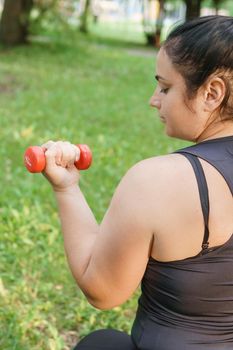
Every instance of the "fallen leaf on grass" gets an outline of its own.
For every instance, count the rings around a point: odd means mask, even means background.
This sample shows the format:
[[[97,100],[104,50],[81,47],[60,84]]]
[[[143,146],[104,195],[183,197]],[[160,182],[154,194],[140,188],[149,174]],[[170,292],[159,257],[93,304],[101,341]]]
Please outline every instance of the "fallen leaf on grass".
[[[0,277],[0,294],[3,298],[4,297],[7,295],[8,292],[5,288],[2,280]]]

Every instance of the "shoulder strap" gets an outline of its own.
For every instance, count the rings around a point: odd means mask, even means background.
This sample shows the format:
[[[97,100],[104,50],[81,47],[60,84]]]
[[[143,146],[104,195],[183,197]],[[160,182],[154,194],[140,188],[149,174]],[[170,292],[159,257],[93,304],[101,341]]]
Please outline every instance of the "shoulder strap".
[[[204,250],[208,249],[209,243],[208,241],[209,237],[209,230],[208,226],[209,218],[209,197],[208,188],[205,175],[201,164],[198,158],[198,157],[182,151],[176,152],[184,155],[190,162],[192,166],[197,180],[200,198],[201,204],[204,220],[205,228],[203,240],[202,245],[202,250]]]

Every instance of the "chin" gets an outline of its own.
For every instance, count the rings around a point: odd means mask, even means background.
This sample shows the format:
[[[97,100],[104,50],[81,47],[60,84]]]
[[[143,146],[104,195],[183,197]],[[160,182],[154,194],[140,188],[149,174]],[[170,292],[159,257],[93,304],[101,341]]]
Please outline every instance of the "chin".
[[[168,127],[167,126],[166,124],[165,132],[167,136],[174,138],[180,138],[178,134]]]

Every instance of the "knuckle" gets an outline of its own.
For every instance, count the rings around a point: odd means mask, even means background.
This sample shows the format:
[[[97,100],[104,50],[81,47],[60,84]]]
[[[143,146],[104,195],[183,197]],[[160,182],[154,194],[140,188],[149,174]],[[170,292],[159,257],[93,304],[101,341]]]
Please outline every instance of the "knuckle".
[[[48,148],[50,148],[54,143],[54,141],[50,140],[46,142],[41,145],[41,147]]]
[[[54,154],[54,150],[51,148],[50,148],[46,150],[45,155],[47,158],[52,157]]]
[[[60,140],[56,142],[56,144],[57,146],[62,147],[63,143],[63,141],[60,141]]]
[[[81,152],[79,147],[74,145],[74,150],[77,158],[78,157],[79,159]]]
[[[45,155],[49,157],[52,157],[56,155],[58,150],[56,143],[54,143],[50,146],[52,147],[50,147],[46,150]]]

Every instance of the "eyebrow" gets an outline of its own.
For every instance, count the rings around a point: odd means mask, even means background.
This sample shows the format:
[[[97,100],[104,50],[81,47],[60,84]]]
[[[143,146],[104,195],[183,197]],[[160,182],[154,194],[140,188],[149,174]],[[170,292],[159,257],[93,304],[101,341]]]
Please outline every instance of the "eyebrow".
[[[155,75],[155,78],[157,81],[162,80],[166,80],[166,79],[159,75]]]

